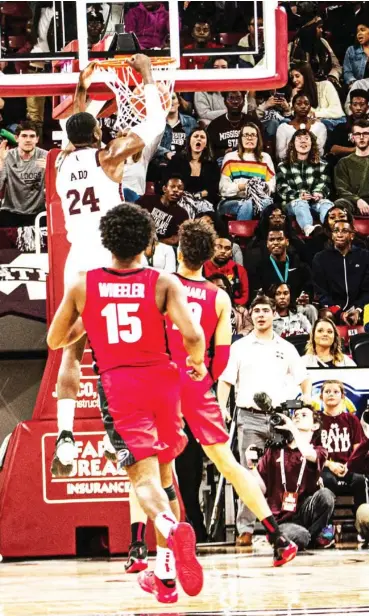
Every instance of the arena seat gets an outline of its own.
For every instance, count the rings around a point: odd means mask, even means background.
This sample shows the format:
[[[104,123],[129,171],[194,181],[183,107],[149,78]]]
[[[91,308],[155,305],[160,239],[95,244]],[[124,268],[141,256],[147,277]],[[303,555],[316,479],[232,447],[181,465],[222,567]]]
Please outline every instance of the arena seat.
[[[146,182],[145,195],[154,195],[156,194],[155,189],[155,182]]]
[[[362,234],[368,237],[369,233],[369,218],[356,218],[355,216],[354,223],[355,230]]]
[[[306,351],[305,348],[307,343],[309,339],[309,335],[307,334],[300,334],[302,335],[291,336],[287,339],[296,349],[298,352],[300,356],[304,356]]]
[[[242,221],[238,220],[228,220],[228,227],[229,233],[231,237],[246,238],[252,238],[254,235],[254,231],[259,221],[257,220]]]
[[[369,368],[369,334],[364,333],[360,333],[350,338],[350,348],[353,359],[358,367],[365,368]]]
[[[365,333],[364,330],[363,326],[358,326],[354,327],[345,325],[338,325],[337,328],[340,334],[341,339],[344,341],[345,347],[349,347],[350,338],[351,338],[357,334],[360,334]]]
[[[219,36],[219,41],[222,45],[229,46],[238,46],[238,44],[242,37],[242,33],[236,32],[228,32],[226,33],[220,33]]]
[[[27,40],[26,36],[22,35],[9,35],[8,40],[7,38],[7,43],[9,51],[13,51],[21,48],[25,46]]]

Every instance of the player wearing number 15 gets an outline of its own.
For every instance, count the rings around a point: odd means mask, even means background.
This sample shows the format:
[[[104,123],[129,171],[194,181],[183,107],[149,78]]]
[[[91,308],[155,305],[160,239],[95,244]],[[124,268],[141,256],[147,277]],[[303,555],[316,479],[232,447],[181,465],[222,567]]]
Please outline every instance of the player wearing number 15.
[[[122,185],[124,166],[127,158],[142,151],[146,145],[150,145],[165,129],[165,116],[158,92],[152,77],[150,59],[142,54],[137,54],[127,62],[142,76],[147,112],[145,121],[135,126],[126,134],[110,142],[107,148],[101,149],[102,132],[99,124],[91,114],[84,112],[76,113],[69,118],[66,125],[67,136],[74,150],[62,152],[56,163],[57,169],[56,188],[62,204],[67,234],[71,247],[67,260],[64,277],[66,282],[71,279],[76,272],[83,271],[109,264],[111,259],[109,252],[102,247],[99,232],[99,223],[101,218],[108,210],[124,201]],[[92,63],[81,74],[75,98],[76,103],[81,95],[80,90],[87,92],[97,63]]]
[[[168,315],[181,333],[188,356],[187,362],[193,379],[201,381],[207,373],[204,361],[205,347],[203,331],[191,314],[182,285],[172,276],[151,268],[142,267],[142,255],[155,234],[154,222],[150,215],[140,207],[123,203],[109,211],[101,220],[100,227],[103,246],[112,253],[112,267],[98,269],[78,274],[74,282],[66,291],[48,332],[48,345],[54,349],[67,346],[81,336],[81,327],[76,334],[76,323],[81,315],[95,357],[108,406],[110,417],[105,416],[105,427],[116,449],[120,465],[125,467],[141,506],[154,523],[157,531],[166,539],[175,557],[179,579],[185,591],[191,595],[199,594],[203,581],[202,570],[195,557],[195,537],[192,528],[186,524],[178,524],[171,510],[167,494],[161,486],[159,463],[163,466],[162,472],[171,472],[170,465],[175,456],[184,448],[186,438],[181,428],[179,377],[177,367],[171,362],[167,352],[164,313]],[[172,579],[167,588],[164,581],[156,580],[164,597],[174,602],[177,596]]]

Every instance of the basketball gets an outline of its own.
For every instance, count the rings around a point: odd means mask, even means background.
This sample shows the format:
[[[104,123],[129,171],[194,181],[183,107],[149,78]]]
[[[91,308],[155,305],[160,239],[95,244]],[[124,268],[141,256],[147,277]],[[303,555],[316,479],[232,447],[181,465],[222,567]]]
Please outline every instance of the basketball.
[[[129,100],[130,106],[134,114],[141,119],[144,119],[146,116],[146,105],[144,91],[144,86],[142,83],[135,87]],[[168,113],[171,106],[171,93],[169,88],[166,84],[162,83],[157,83],[156,86],[158,90],[162,107],[166,114]]]

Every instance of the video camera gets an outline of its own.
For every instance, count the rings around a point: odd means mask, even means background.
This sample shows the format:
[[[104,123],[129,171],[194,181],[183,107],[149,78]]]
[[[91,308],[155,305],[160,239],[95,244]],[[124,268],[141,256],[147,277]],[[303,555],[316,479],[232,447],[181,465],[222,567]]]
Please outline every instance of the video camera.
[[[303,408],[305,404],[300,400],[287,400],[277,407],[273,408],[271,398],[266,393],[262,392],[254,395],[253,399],[260,409],[261,410],[269,414],[269,424],[271,436],[265,443],[265,450],[269,448],[282,448],[293,440],[293,435],[289,432],[280,432],[277,428],[285,424],[283,416],[288,417],[292,417],[292,411]]]

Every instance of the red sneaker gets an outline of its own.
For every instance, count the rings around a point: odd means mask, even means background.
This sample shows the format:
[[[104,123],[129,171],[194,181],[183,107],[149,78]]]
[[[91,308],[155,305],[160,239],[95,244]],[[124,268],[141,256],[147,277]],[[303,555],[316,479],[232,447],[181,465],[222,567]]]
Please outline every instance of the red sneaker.
[[[168,547],[173,551],[176,563],[177,573],[178,578],[181,585],[186,594],[190,596],[195,596],[199,594],[203,586],[203,571],[201,566],[196,557],[196,537],[193,529],[188,523],[178,523],[171,532],[168,538]]]
[[[168,580],[164,582],[155,576],[154,572],[143,571],[139,574],[137,579],[141,589],[148,593],[155,595],[158,602],[165,603],[174,603],[178,601],[178,595],[176,587],[176,580]]]
[[[291,561],[295,558],[298,549],[296,544],[294,542],[286,540],[282,537],[277,541],[274,547],[274,551],[273,566],[276,567],[282,566],[287,563]]]
[[[137,542],[130,545],[127,562],[124,566],[127,574],[135,573],[146,570],[148,567],[148,552],[146,544],[142,542]]]

